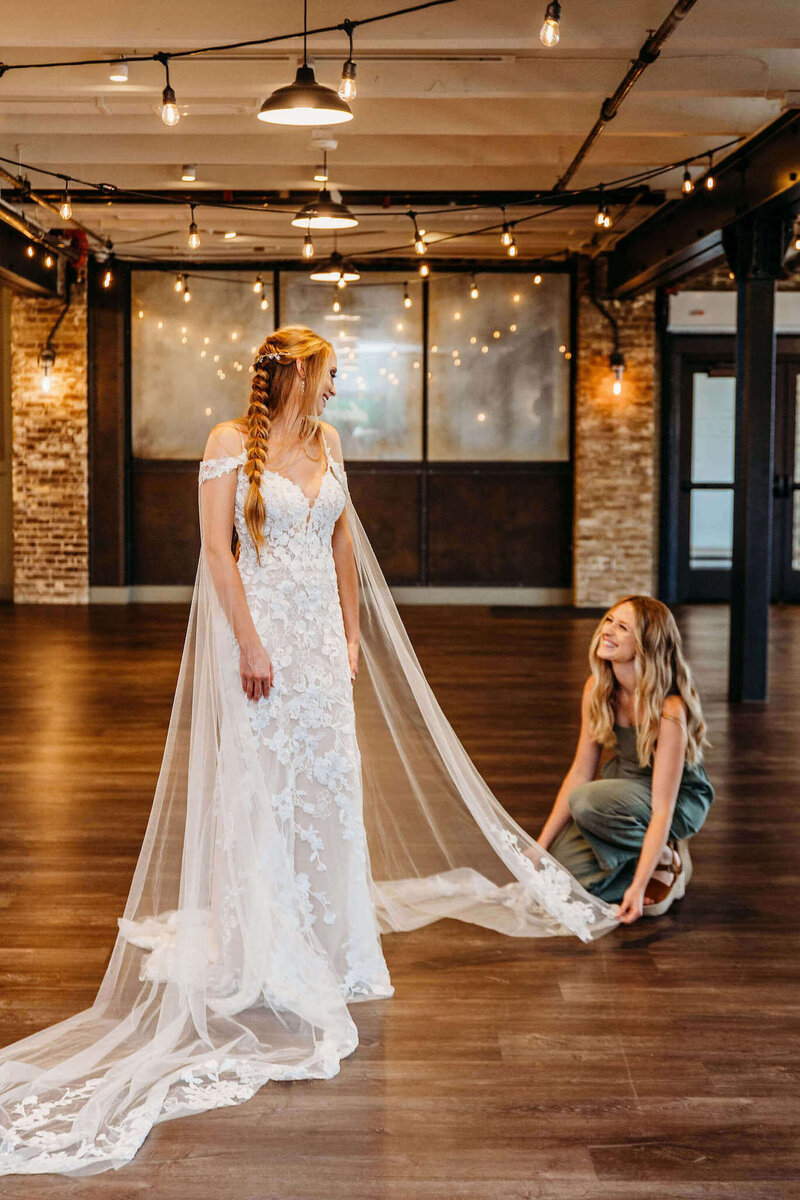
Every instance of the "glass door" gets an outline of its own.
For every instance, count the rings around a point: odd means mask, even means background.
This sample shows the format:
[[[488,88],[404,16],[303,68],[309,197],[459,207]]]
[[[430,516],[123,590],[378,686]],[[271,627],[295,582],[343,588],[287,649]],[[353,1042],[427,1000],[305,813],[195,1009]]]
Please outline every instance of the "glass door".
[[[682,382],[679,525],[679,589],[682,599],[700,601],[728,599],[732,554],[735,414],[735,372],[733,363],[709,363],[685,362]]]
[[[780,363],[777,378],[777,412],[773,490],[774,519],[773,572],[775,599],[787,601],[800,601],[800,360],[791,360]]]

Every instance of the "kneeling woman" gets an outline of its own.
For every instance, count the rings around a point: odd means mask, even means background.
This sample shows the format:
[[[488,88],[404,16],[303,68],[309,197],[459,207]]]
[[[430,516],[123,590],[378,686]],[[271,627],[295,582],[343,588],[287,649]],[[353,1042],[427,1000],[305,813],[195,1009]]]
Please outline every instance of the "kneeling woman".
[[[700,701],[683,653],[679,631],[669,608],[651,597],[635,595],[620,600],[602,619],[591,641],[589,657],[592,674],[583,689],[581,730],[575,758],[561,786],[551,812],[537,840],[593,894],[620,906],[619,919],[626,923],[665,912],[674,899],[682,897],[692,869],[686,840],[702,827],[715,793],[702,766],[703,747],[708,745]],[[614,747],[615,753],[594,779],[603,748]]]

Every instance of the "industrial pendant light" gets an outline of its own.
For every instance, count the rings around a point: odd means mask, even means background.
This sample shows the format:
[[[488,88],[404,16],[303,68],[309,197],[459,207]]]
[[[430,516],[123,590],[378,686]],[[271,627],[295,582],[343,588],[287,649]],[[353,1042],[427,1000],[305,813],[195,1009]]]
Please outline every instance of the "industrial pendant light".
[[[322,263],[308,275],[310,279],[318,282],[337,283],[335,284],[354,282],[360,279],[360,275],[356,269],[341,256],[337,251],[333,251],[329,259]]]
[[[299,211],[291,222],[293,226],[308,229],[334,229],[351,228],[358,225],[358,221],[346,205],[333,200],[327,188],[322,188],[319,193],[318,197],[308,203]]]
[[[342,123],[353,119],[353,114],[347,103],[332,89],[316,82],[314,71],[307,63],[307,0],[304,0],[303,65],[298,68],[294,82],[275,90],[263,103],[257,115],[260,120],[274,124],[292,126],[324,126]]]

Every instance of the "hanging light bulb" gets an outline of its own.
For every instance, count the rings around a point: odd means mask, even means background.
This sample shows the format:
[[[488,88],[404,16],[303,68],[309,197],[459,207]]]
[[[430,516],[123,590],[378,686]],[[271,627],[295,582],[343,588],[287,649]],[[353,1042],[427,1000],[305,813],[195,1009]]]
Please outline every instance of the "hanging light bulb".
[[[709,191],[714,190],[716,182],[713,172],[713,153],[709,153],[708,159],[709,161],[708,170],[705,179],[705,188]]]
[[[339,313],[341,310],[341,303],[337,296],[335,297],[332,304],[332,311],[335,313]]]
[[[51,254],[47,254],[44,261],[44,264],[47,269],[51,269],[54,264],[54,260]]]
[[[512,236],[511,242],[507,248],[507,255],[510,257],[516,257],[518,253],[518,248],[515,241]]]
[[[533,280],[534,285],[540,285],[542,281],[542,276],[538,273],[534,275]]]
[[[355,100],[357,96],[356,73],[356,64],[353,57],[353,23],[345,21],[345,25],[349,38],[349,55],[347,60],[343,65],[341,81],[338,90],[338,97],[343,101]]]
[[[501,236],[501,243],[504,247],[508,247],[512,244],[513,236],[510,230],[508,223],[504,220]]]
[[[255,294],[260,294],[263,289],[263,280],[260,274],[258,274],[253,284],[253,288],[252,289]]]
[[[406,309],[411,309],[413,302],[408,291],[408,286],[407,281],[404,285],[404,289],[403,304]]]
[[[560,36],[561,5],[558,0],[551,0],[546,9],[544,21],[539,34],[540,43],[548,49],[558,44]]]
[[[175,293],[180,293],[183,291],[184,283],[184,279],[182,275],[178,274],[175,281],[174,287]]]
[[[63,194],[59,212],[61,219],[68,222],[72,217],[72,207],[69,195],[69,181],[65,178],[65,189]]]
[[[337,288],[342,289],[346,288],[348,281],[344,274],[345,273],[341,273],[337,280]]]
[[[409,215],[413,223],[413,234],[415,251],[420,255],[424,255],[427,251],[427,246],[424,237],[425,231],[419,228],[415,213],[410,212]]]
[[[114,279],[113,271],[111,265],[107,265],[101,280],[102,286],[104,289],[108,289],[112,286]]]
[[[477,285],[475,276],[474,271],[471,275],[470,297],[475,301],[479,296],[479,290]]]
[[[191,293],[188,278],[184,275],[183,299],[185,303],[189,303],[191,300]]]
[[[430,266],[426,263],[421,263],[418,270],[418,273],[421,278],[427,278],[430,274]]]
[[[600,190],[601,198],[599,202],[597,211],[594,220],[595,225],[599,228],[605,227],[605,216],[607,212],[607,207],[603,198],[603,190],[601,186]]]
[[[353,115],[346,101],[329,88],[317,83],[313,69],[308,65],[307,52],[307,4],[304,2],[303,64],[298,69],[293,83],[277,89],[263,102],[257,116],[262,121],[275,124],[301,126],[321,126],[337,124],[352,120]]]
[[[687,164],[686,164],[683,176],[682,185],[682,191],[686,194],[690,194],[694,189],[694,184]]]
[[[614,377],[614,381],[612,386],[613,394],[619,396],[622,391],[622,383],[625,366],[625,360],[624,355],[617,349],[609,356],[609,363]]]
[[[110,81],[115,82],[123,83],[128,81],[128,63],[121,60],[115,60],[111,65],[109,76]]]
[[[315,253],[315,249],[311,233],[309,231],[305,234],[302,250],[302,256],[305,260],[309,260],[313,258]]]
[[[262,311],[268,310],[269,306],[269,302],[267,298],[263,297],[260,303],[260,307]]]
[[[200,238],[198,228],[195,222],[194,216],[195,204],[190,205],[191,216],[188,239],[188,245],[190,249],[195,250],[199,248],[201,239]]]
[[[169,60],[167,55],[162,53],[156,56],[162,63],[165,69],[166,83],[162,93],[161,119],[163,123],[169,127],[173,127],[177,125],[180,119],[175,93],[170,84],[169,71]]]
[[[39,356],[40,380],[41,391],[46,394],[50,393],[52,380],[51,373],[55,360],[55,353],[49,344],[44,347]]]
[[[35,250],[33,244],[29,243],[26,247],[26,254],[29,258],[33,258],[35,254]]]

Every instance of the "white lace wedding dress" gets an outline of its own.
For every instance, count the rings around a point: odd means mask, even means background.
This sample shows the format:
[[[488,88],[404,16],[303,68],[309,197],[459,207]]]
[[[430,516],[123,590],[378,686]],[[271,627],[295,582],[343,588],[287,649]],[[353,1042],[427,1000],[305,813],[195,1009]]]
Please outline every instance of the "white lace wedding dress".
[[[274,665],[274,684],[267,699],[247,701],[240,682],[238,647],[202,547],[166,745],[151,813],[116,942],[93,1006],[0,1051],[0,1174],[56,1172],[76,1177],[125,1166],[157,1123],[250,1098],[266,1081],[331,1077],[359,1042],[349,1004],[393,995],[380,937],[450,916],[518,937],[574,935],[587,943],[616,927],[615,909],[590,895],[508,815],[474,767],[428,686],[351,500],[345,472],[326,446],[327,468],[315,498],[286,477],[267,471],[261,486],[267,512],[260,566],[242,513],[248,486],[244,453],[201,463],[200,485],[236,470],[235,523],[240,542],[238,567],[254,622]],[[346,509],[359,577],[361,666],[352,684],[331,541],[334,523]]]

